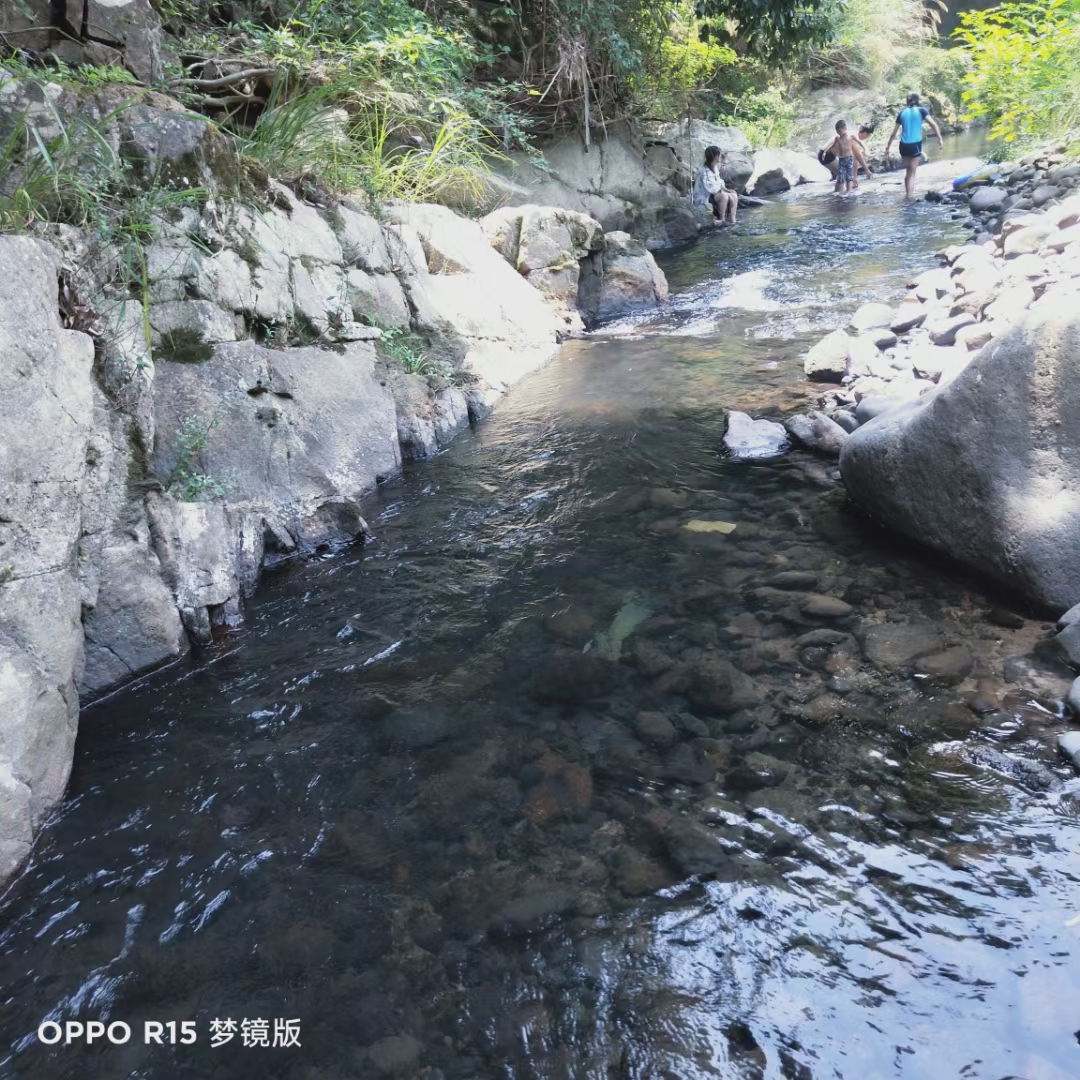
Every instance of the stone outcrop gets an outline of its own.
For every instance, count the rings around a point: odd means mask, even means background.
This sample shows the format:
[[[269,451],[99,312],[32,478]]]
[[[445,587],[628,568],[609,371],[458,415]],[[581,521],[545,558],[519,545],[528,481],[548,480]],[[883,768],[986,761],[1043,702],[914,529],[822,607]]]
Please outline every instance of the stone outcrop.
[[[50,230],[50,239],[0,236],[0,373],[6,389],[0,413],[0,615],[0,879],[26,859],[37,824],[62,795],[71,762],[80,702],[174,658],[237,623],[265,560],[365,535],[360,500],[406,458],[435,454],[518,379],[554,355],[562,325],[548,300],[491,247],[480,226],[438,206],[388,206],[382,223],[353,203],[320,211],[273,182],[264,206],[217,199],[203,211],[191,205],[157,224],[145,247],[148,307],[131,295],[87,235],[66,227]],[[58,300],[60,276],[96,317],[96,338],[61,326]],[[409,334],[423,372],[410,374],[379,343],[383,331]]]
[[[547,298],[569,332],[601,321],[655,306],[669,295],[666,278],[644,243],[620,232],[604,233],[599,223],[588,216],[553,207],[524,206],[503,208],[485,217],[480,224],[493,247]]]
[[[610,125],[606,134],[586,149],[579,135],[571,134],[543,146],[544,168],[540,168],[526,155],[513,156],[504,176],[491,186],[490,206],[540,204],[561,208],[592,217],[607,231],[625,231],[643,240],[650,250],[684,243],[695,238],[710,218],[692,205],[689,198],[693,171],[703,163],[704,148],[715,143],[723,150],[722,172],[729,185],[742,192],[753,168],[747,141],[739,131],[694,120],[688,136],[684,123],[651,125],[639,133],[624,125]]]
[[[1080,345],[1080,320],[1072,289],[1044,296],[1021,323],[984,349],[949,385],[917,401],[889,410],[858,430],[847,443],[841,458],[842,475],[852,496],[876,518],[906,534],[981,569],[1053,608],[1068,608],[1080,595],[1080,394],[1072,371]]]
[[[585,299],[585,311],[590,321],[601,320],[652,307],[668,297],[668,286],[665,276],[642,241],[636,240],[626,233],[614,232],[606,234],[601,258],[598,287]]]
[[[746,189],[752,196],[767,196],[782,193],[798,185],[813,182],[823,182],[831,180],[831,173],[811,155],[791,150],[770,148],[756,151],[753,157],[753,172],[746,182]]]
[[[704,164],[705,150],[712,145],[721,149],[720,173],[728,186],[740,192],[744,191],[754,170],[754,160],[749,141],[743,132],[734,127],[717,125],[701,120],[689,119],[684,121],[659,125],[653,130],[646,129],[646,136],[651,146],[665,146],[677,153],[692,172]]]
[[[0,24],[22,48],[49,55],[72,66],[86,63],[124,66],[145,83],[151,84],[160,80],[164,70],[162,51],[164,32],[161,18],[148,0],[0,0]]]
[[[83,662],[79,552],[84,484],[98,463],[93,448],[95,397],[90,375],[94,357],[93,343],[85,335],[61,329],[56,304],[59,258],[51,248],[31,238],[0,236],[0,343],[5,389],[0,402],[0,625],[0,875],[8,876],[28,855],[35,827],[61,796],[70,770],[78,713],[77,683]]]
[[[527,205],[498,209],[483,219],[481,225],[490,243],[522,276],[551,302],[569,331],[583,328],[579,297],[581,279],[594,271],[594,257],[604,250],[604,234],[600,223],[587,215],[559,208]]]

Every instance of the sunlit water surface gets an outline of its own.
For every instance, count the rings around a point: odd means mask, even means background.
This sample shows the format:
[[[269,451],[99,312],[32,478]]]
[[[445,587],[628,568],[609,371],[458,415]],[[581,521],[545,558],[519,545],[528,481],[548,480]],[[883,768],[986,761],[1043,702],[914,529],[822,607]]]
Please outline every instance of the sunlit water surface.
[[[370,497],[374,543],[269,574],[240,631],[208,652],[84,712],[69,797],[6,898],[0,934],[2,1077],[363,1079],[390,1076],[483,1080],[671,1078],[1063,1080],[1080,1076],[1080,1028],[1078,803],[1051,746],[1060,722],[1017,681],[1016,664],[1043,632],[1037,620],[1010,631],[987,622],[988,586],[878,534],[847,507],[825,464],[798,453],[750,466],[719,454],[725,408],[777,416],[810,400],[800,355],[864,299],[893,299],[942,245],[965,235],[941,207],[899,201],[897,173],[848,200],[804,188],[664,261],[674,297],[664,312],[567,345],[557,360],[513,390],[481,428]],[[907,623],[972,650],[977,668],[965,684],[943,690],[865,661],[856,642],[870,625]],[[301,1049],[210,1048],[210,1020],[299,1017]],[[33,1035],[45,1018],[124,1019],[137,1033],[126,1047],[44,1048]],[[143,1046],[143,1020],[196,1020],[195,1047]],[[975,746],[1041,762],[1046,785],[964,757]],[[709,697],[708,665],[733,661],[745,698],[733,709]],[[853,613],[830,621],[801,612],[806,591],[845,598]],[[736,524],[729,535],[684,530],[691,518]],[[801,593],[772,587],[784,570],[806,574]],[[798,639],[832,629],[836,642]]]

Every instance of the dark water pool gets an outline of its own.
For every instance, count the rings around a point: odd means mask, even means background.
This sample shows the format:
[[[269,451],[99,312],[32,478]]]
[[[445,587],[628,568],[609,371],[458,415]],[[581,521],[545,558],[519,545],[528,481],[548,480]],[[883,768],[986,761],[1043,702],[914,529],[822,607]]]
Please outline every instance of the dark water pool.
[[[1058,674],[1030,659],[1044,628],[1036,617],[1008,630],[986,585],[880,535],[852,513],[821,463],[796,453],[768,463],[731,463],[717,454],[725,407],[777,414],[808,399],[799,353],[862,299],[891,297],[962,229],[935,207],[899,203],[893,178],[849,201],[802,191],[665,262],[675,295],[669,311],[567,346],[553,364],[515,389],[482,428],[371,497],[374,544],[269,575],[241,632],[203,656],[85,711],[69,797],[0,910],[0,1076],[32,1078],[410,1078],[476,1080],[699,1078],[1057,1080],[1079,1076],[1080,801],[1052,751]],[[126,1046],[42,1047],[33,1034],[44,1019],[126,1021],[135,1033]],[[210,1046],[212,1020],[299,1019],[301,1048]],[[196,1023],[195,1046],[144,1046],[146,1020]]]

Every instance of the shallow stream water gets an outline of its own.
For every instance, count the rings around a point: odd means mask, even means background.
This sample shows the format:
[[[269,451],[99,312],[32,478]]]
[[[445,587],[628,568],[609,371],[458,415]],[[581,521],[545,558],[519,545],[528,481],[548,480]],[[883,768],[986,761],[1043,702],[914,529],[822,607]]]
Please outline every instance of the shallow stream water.
[[[940,207],[899,201],[895,173],[850,200],[803,188],[664,261],[674,296],[666,311],[569,344],[445,454],[382,486],[366,507],[373,543],[268,574],[240,634],[84,712],[69,796],[0,909],[0,1076],[35,1078],[425,1078],[429,1080],[646,1080],[668,1078],[1063,1080],[1079,1076],[1080,800],[1054,752],[1055,690],[1066,678],[1030,657],[1047,625],[983,582],[876,531],[848,507],[826,464],[797,452],[766,462],[732,462],[719,453],[726,407],[777,417],[814,397],[800,370],[804,349],[866,299],[890,300],[964,230]],[[300,1049],[209,1045],[212,1019],[300,1019]],[[124,1020],[135,1032],[127,1045],[42,1046],[33,1034],[44,1019]],[[195,1046],[144,1045],[145,1020],[196,1022]],[[910,657],[945,649],[937,686]],[[728,533],[686,530],[691,519],[735,524]]]

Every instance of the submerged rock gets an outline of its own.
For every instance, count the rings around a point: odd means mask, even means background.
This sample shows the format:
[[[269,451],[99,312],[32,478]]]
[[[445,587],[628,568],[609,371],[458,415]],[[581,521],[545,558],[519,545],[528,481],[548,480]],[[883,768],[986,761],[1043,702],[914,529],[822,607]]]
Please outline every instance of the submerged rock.
[[[777,456],[787,450],[790,444],[787,431],[782,424],[764,419],[755,420],[747,414],[734,410],[729,410],[727,416],[727,428],[723,440],[724,446],[732,456],[745,459],[753,459]]]
[[[823,413],[813,410],[810,414],[794,416],[785,422],[785,427],[798,442],[806,447],[831,457],[838,457],[849,435],[836,421]]]

